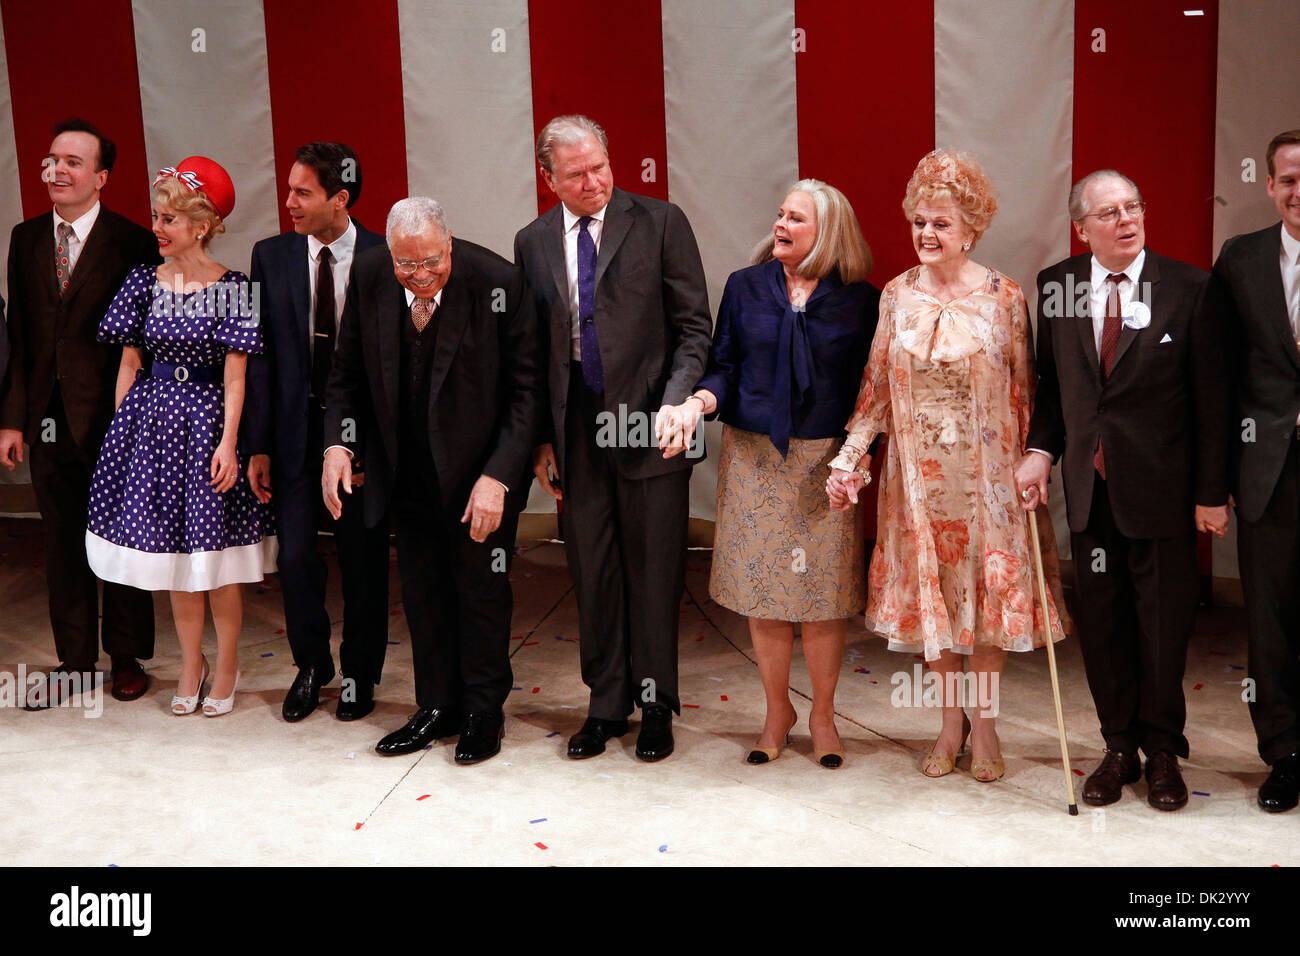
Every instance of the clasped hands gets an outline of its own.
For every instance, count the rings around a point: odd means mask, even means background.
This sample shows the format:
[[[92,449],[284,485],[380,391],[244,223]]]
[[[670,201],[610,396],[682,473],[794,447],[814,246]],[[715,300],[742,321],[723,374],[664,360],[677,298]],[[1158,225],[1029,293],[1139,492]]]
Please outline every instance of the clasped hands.
[[[866,480],[861,472],[856,470],[849,471],[833,467],[825,485],[831,508],[837,511],[846,511],[858,503],[860,495],[866,484]],[[859,468],[869,469],[872,457],[865,453],[859,461]]]

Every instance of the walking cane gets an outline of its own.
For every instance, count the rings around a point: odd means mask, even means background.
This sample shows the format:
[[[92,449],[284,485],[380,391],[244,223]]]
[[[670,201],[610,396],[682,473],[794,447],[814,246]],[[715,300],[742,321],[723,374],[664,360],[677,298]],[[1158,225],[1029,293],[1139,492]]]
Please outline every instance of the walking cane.
[[[1070,815],[1079,815],[1074,792],[1064,724],[1058,676],[1054,652],[1047,590],[1037,524],[1036,510],[1027,512],[1035,558],[1040,600],[1043,611],[1049,665],[1068,801],[1068,811]]]

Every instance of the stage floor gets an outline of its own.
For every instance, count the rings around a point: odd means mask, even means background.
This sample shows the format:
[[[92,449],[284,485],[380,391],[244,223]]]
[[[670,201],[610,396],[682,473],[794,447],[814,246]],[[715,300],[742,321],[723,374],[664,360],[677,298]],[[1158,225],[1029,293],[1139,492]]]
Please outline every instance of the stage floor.
[[[707,600],[709,551],[691,552],[680,639],[681,717],[674,722],[676,753],[660,764],[643,764],[633,757],[636,727],[600,757],[580,762],[565,759],[565,742],[585,717],[586,692],[579,675],[576,607],[560,544],[525,542],[514,567],[513,675],[502,754],[476,767],[453,764],[453,741],[407,757],[381,758],[372,747],[414,711],[409,648],[394,572],[389,656],[375,714],[355,724],[334,720],[335,680],[321,709],[299,724],[285,724],[279,708],[294,671],[285,638],[278,578],[248,589],[235,712],[217,720],[169,715],[180,660],[166,595],[158,595],[158,640],[147,697],[125,704],[103,694],[101,717],[73,707],[34,713],[0,707],[0,802],[7,810],[0,854],[9,865],[593,865],[1300,865],[1299,811],[1269,816],[1254,805],[1264,775],[1242,695],[1245,659],[1244,611],[1230,606],[1201,612],[1185,679],[1191,760],[1183,762],[1192,801],[1177,814],[1148,808],[1143,783],[1130,787],[1117,805],[1068,817],[1045,651],[1010,656],[1002,683],[999,731],[1008,774],[994,785],[973,781],[964,756],[957,773],[932,781],[916,765],[936,735],[940,716],[933,709],[891,705],[893,674],[913,675],[914,657],[892,653],[852,622],[836,703],[847,762],[836,772],[815,765],[807,725],[809,682],[797,650],[790,688],[800,716],[792,746],[773,764],[751,767],[743,761],[762,723],[763,695],[744,621]],[[38,522],[0,519],[0,673],[53,666]],[[1096,767],[1102,745],[1075,640],[1057,646],[1071,759],[1084,774]]]

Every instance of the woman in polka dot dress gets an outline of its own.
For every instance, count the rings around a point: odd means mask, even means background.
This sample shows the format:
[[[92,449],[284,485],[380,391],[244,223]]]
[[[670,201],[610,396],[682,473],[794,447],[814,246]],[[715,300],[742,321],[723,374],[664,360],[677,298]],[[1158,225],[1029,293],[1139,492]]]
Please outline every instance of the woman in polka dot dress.
[[[89,564],[99,578],[145,589],[169,591],[183,663],[171,711],[178,715],[194,713],[210,674],[212,684],[201,708],[208,717],[230,712],[238,679],[238,640],[242,615],[241,583],[259,581],[275,568],[276,546],[272,523],[250,489],[235,446],[243,402],[247,355],[263,350],[247,277],[210,259],[206,248],[235,204],[233,185],[222,167],[202,157],[191,157],[157,177],[152,226],[165,264],[135,267],[129,274],[100,325],[98,340],[124,345],[117,387],[117,410],[102,448],[92,484],[87,535]],[[218,641],[216,668],[210,670],[201,648],[207,591]],[[153,359],[150,373],[143,370],[146,352]]]

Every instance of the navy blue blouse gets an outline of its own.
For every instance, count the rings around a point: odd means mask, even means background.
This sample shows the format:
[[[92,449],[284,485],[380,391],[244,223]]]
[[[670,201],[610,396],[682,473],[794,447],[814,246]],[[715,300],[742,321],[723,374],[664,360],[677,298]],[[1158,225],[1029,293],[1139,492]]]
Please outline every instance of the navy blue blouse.
[[[696,387],[710,390],[718,399],[717,415],[725,424],[769,436],[784,458],[791,437],[810,440],[841,437],[852,414],[878,318],[880,292],[866,281],[845,285],[834,270],[820,280],[803,310],[796,310],[789,302],[782,263],[774,260],[734,272],[728,279],[720,306],[706,374]]]

